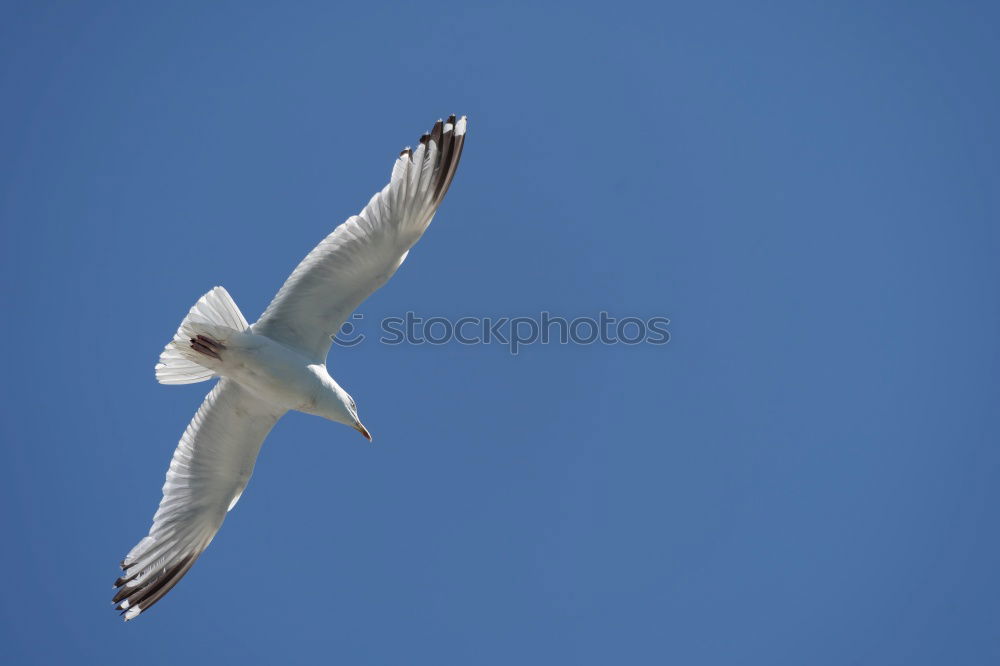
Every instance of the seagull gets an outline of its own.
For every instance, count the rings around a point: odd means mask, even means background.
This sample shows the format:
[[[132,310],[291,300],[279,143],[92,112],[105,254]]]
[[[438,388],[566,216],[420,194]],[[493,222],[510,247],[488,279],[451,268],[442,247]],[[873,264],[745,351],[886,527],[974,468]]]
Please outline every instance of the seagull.
[[[126,621],[134,619],[161,599],[182,578],[213,539],[228,512],[236,505],[250,478],[262,443],[277,421],[291,409],[349,425],[371,442],[371,435],[360,420],[355,400],[330,376],[325,363],[332,339],[359,304],[388,281],[430,224],[455,175],[464,145],[467,120],[453,115],[422,136],[416,149],[405,148],[395,161],[389,182],[360,213],[340,224],[300,262],[259,319],[250,326],[226,289],[217,286],[196,302],[159,358],[154,373],[162,384],[188,384],[219,378],[184,432],[167,471],[162,498],[148,534],[124,557],[113,602]]]

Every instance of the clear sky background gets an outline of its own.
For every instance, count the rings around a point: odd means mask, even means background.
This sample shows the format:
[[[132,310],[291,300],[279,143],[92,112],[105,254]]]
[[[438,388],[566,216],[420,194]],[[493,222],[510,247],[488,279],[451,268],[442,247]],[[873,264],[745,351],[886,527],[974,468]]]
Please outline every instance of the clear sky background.
[[[7,664],[180,663],[962,665],[1000,664],[998,342],[1000,335],[999,25],[996,3],[504,3],[504,8],[449,3],[5,3],[0,11],[0,261],[3,357],[0,511],[4,532],[0,661]],[[213,285],[225,285],[253,321],[301,257],[386,182],[396,153],[448,113],[469,114],[470,128],[460,172],[433,225],[392,282],[362,307],[366,323],[412,310],[425,316],[667,316],[672,339],[666,346],[529,346],[514,358],[502,345],[386,346],[373,341],[330,354],[330,370],[356,398],[374,445],[342,426],[296,413],[286,417],[267,439],[251,485],[215,540],[184,580],[147,615],[124,625],[109,604],[119,559],[147,532],[171,452],[209,385],[156,385],[153,364],[188,308]]]

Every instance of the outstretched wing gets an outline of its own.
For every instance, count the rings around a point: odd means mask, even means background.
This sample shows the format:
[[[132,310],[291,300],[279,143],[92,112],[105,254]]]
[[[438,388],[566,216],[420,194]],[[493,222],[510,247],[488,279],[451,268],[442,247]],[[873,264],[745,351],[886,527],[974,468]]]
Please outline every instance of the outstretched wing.
[[[149,533],[133,548],[122,562],[123,574],[114,584],[119,589],[113,600],[127,621],[132,619],[161,599],[184,575],[211,541],[221,525],[226,514],[235,504],[250,478],[260,448],[266,436],[284,412],[257,398],[233,381],[223,378],[206,397],[181,439],[170,464],[163,489],[163,496]]]
[[[261,317],[252,327],[254,332],[265,335],[301,352],[316,362],[324,362],[333,337],[357,306],[391,277],[428,226],[452,181],[462,152],[467,119],[451,116],[446,122],[438,121],[430,133],[423,136],[416,150],[403,149],[393,168],[390,183],[374,196],[360,214],[352,217],[339,226],[306,256],[286,281]]]

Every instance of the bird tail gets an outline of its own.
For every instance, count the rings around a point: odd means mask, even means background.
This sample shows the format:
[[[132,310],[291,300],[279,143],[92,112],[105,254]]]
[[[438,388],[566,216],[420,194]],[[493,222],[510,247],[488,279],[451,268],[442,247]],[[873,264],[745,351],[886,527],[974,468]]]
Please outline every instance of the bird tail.
[[[229,294],[223,287],[217,286],[199,299],[182,322],[171,342],[166,345],[155,368],[156,378],[161,384],[188,384],[211,379],[216,373],[204,364],[212,358],[219,358],[218,351],[225,348],[223,343],[231,331],[249,332],[250,326]]]

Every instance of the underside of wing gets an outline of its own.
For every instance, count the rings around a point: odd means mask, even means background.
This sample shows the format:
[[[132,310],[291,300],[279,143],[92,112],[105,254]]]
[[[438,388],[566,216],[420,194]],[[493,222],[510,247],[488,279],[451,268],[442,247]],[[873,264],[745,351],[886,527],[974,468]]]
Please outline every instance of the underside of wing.
[[[442,201],[454,177],[463,150],[467,119],[451,117],[446,121],[438,121],[430,133],[423,135],[416,150],[404,149],[396,161],[389,184],[374,196],[360,214],[349,218],[312,250],[293,272],[261,317],[253,326],[253,330],[298,350],[317,362],[324,362],[334,335],[360,303],[389,279],[404,260],[409,250],[425,231]]]
[[[114,583],[118,591],[113,600],[128,621],[160,600],[184,575],[211,541],[221,525],[227,511],[234,505],[248,482],[263,440],[284,412],[257,398],[231,380],[222,379],[207,396],[185,432],[173,455],[163,488],[163,496],[149,533],[133,548],[122,562],[123,575]]]

